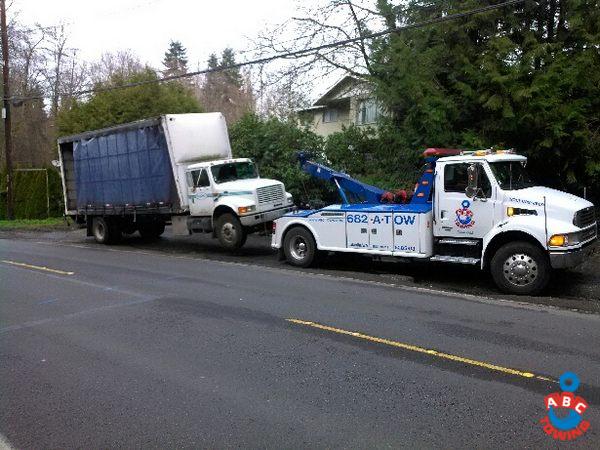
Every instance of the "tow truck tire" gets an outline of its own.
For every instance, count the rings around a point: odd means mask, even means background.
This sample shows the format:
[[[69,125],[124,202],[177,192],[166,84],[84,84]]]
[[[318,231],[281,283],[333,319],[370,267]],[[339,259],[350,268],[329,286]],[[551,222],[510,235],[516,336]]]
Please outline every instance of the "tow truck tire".
[[[543,250],[528,242],[522,241],[517,241],[506,244],[499,248],[492,258],[491,263],[491,273],[494,280],[499,289],[506,293],[521,295],[534,295],[540,293],[547,285],[550,279],[551,271],[550,263],[548,257]]]
[[[225,213],[218,217],[215,222],[215,233],[221,245],[228,250],[235,250],[241,248],[246,241],[246,231],[236,215],[229,213]]]
[[[118,242],[121,236],[121,232],[117,225],[113,222],[103,217],[94,217],[93,220],[92,231],[96,242],[107,245],[112,244]]]
[[[317,252],[317,248],[315,240],[312,234],[306,229],[302,227],[294,227],[286,233],[283,244],[283,248],[286,259],[291,265],[299,267],[309,267],[315,260]]]

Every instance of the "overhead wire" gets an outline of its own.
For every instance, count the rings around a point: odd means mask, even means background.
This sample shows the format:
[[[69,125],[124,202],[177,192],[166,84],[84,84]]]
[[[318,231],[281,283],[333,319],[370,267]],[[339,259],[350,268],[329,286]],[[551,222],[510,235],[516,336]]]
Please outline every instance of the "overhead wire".
[[[66,93],[58,93],[59,96],[79,97],[90,94],[112,91],[177,80],[194,77],[200,75],[227,71],[252,65],[265,64],[278,59],[287,59],[307,56],[321,50],[344,46],[356,42],[385,36],[408,30],[421,28],[503,8],[525,2],[527,0],[509,0],[493,5],[489,5],[458,13],[450,14],[420,22],[401,26],[376,32],[301,49],[289,51],[215,68],[207,68],[191,72],[154,79],[127,83],[111,86],[102,86]],[[21,102],[32,100],[39,100],[46,97],[42,95],[25,97],[13,96],[3,99],[8,101]]]

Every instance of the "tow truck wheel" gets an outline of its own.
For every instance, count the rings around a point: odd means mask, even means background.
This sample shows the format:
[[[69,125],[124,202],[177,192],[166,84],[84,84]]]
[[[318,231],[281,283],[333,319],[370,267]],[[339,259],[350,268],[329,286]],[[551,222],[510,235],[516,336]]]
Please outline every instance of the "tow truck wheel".
[[[218,217],[215,222],[215,231],[221,245],[226,249],[233,250],[241,248],[244,244],[246,240],[246,233],[239,219],[234,214],[226,213]]]
[[[529,294],[532,295],[541,292],[546,286],[550,279],[551,268],[547,255],[539,248],[527,242],[521,241],[505,244],[496,252],[491,261],[491,274],[497,286],[505,293],[525,295]]]
[[[284,241],[284,251],[287,261],[294,266],[303,267],[308,267],[314,262],[317,250],[316,243],[311,233],[303,227],[294,227],[286,233]]]

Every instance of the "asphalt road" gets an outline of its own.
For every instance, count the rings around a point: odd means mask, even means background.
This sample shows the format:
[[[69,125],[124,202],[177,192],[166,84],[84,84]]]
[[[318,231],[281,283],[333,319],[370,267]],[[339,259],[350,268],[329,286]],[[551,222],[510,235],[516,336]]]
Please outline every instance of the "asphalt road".
[[[577,392],[590,403],[584,417],[592,423],[589,432],[574,443],[582,447],[598,448],[600,432],[600,316],[466,295],[449,295],[412,287],[293,270],[284,265],[273,267],[145,251],[125,246],[112,248],[57,242],[1,239],[0,248],[0,437],[16,448],[201,447],[337,448],[406,447],[521,447],[540,448],[557,446],[537,422],[545,415],[544,396],[560,389],[554,381],[566,370],[577,372],[583,383]]]

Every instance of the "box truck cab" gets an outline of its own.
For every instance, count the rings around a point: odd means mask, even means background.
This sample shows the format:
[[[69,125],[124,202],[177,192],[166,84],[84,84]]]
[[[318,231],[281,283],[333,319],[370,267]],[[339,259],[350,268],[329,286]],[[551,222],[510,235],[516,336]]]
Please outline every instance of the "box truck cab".
[[[187,165],[186,172],[187,193],[192,230],[207,228],[207,232],[213,229],[225,247],[238,247],[242,245],[247,234],[244,230],[256,230],[261,228],[270,231],[270,223],[291,209],[293,202],[292,195],[286,192],[283,183],[275,180],[260,178],[257,167],[250,158],[239,158],[203,162]],[[202,225],[202,218],[206,218],[205,223],[207,227]]]
[[[116,242],[123,233],[130,234],[137,231],[146,238],[156,238],[164,232],[165,224],[172,223],[174,234],[213,233],[224,247],[234,249],[243,246],[248,233],[271,228],[269,223],[292,209],[293,201],[281,181],[259,178],[258,167],[248,158],[233,159],[224,116],[220,113],[166,115],[58,139],[59,155],[66,215],[87,226],[88,236],[94,236],[98,242],[107,243]]]
[[[490,270],[498,287],[505,292],[520,294],[533,294],[541,291],[548,283],[552,269],[574,267],[593,251],[597,240],[597,227],[593,203],[562,191],[534,185],[526,171],[526,157],[507,151],[489,151],[463,152],[459,150],[427,149],[427,166],[409,203],[402,204],[370,203],[342,203],[321,209],[288,214],[276,221],[272,244],[274,248],[281,249],[291,264],[305,266],[312,263],[317,251],[351,252],[471,265]],[[329,177],[341,188],[342,198],[349,198],[344,188],[378,195],[382,199],[381,190],[361,183],[353,184],[347,175],[333,172]],[[307,171],[320,174],[329,169],[309,162],[302,167]]]

